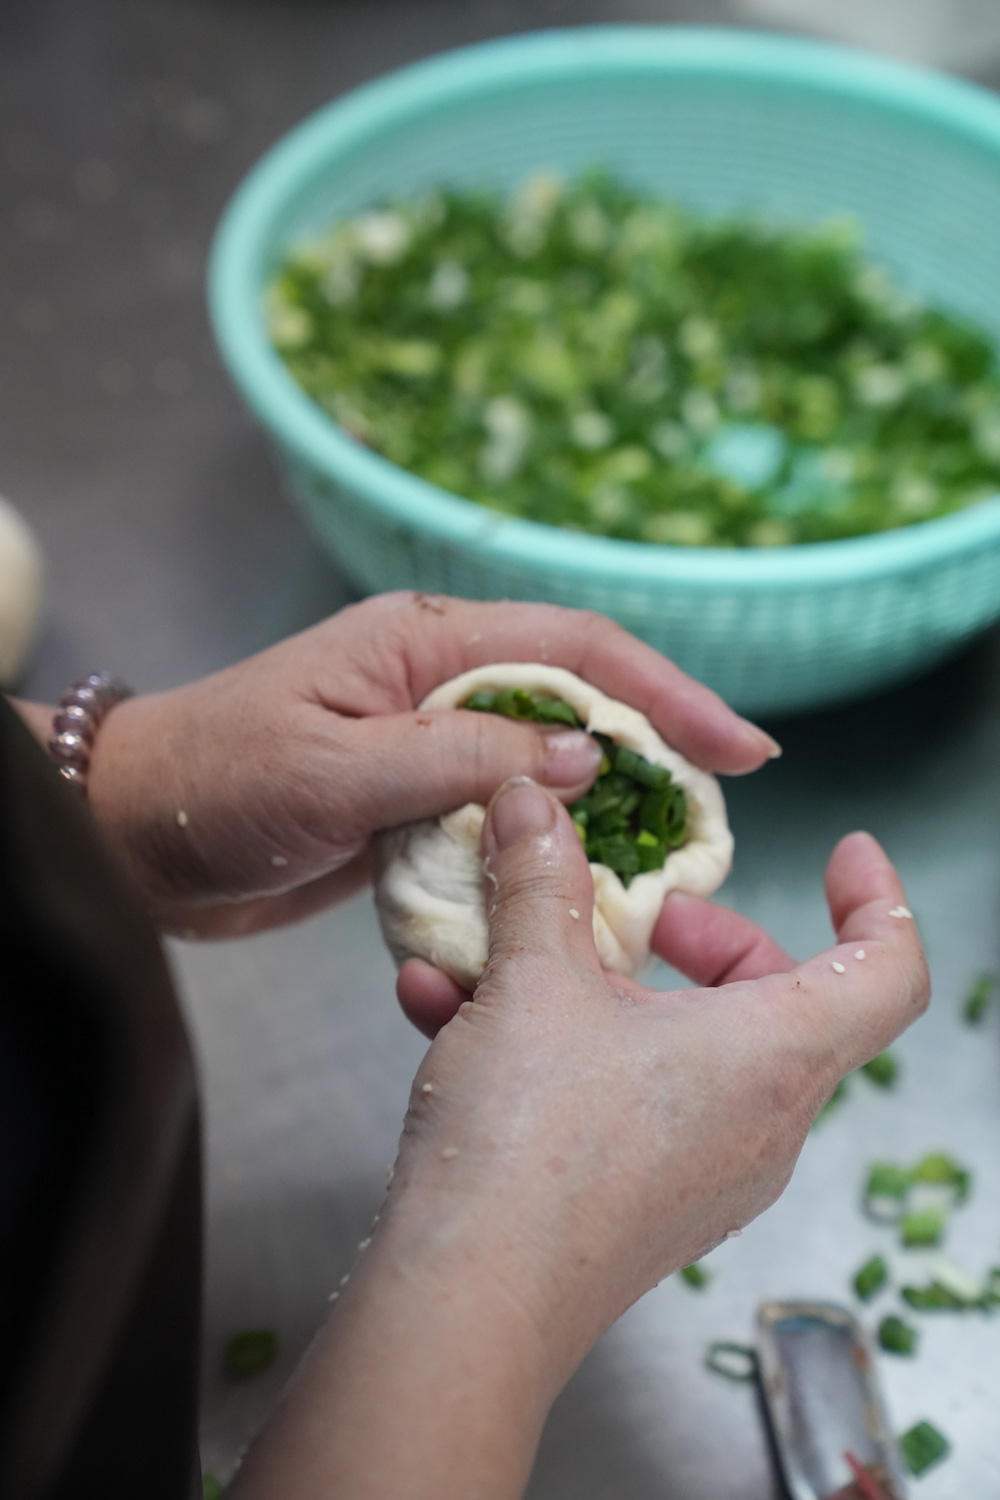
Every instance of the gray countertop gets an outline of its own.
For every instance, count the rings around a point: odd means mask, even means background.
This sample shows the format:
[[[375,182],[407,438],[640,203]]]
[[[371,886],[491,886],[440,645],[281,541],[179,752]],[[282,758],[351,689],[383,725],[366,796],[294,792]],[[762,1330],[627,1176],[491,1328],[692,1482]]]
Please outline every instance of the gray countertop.
[[[207,331],[201,282],[211,230],[228,195],[256,156],[299,117],[355,82],[440,47],[527,27],[602,19],[739,21],[814,27],[996,77],[1000,41],[991,6],[937,2],[832,6],[820,0],[705,0],[699,4],[369,0],[369,4],[287,0],[10,0],[0,10],[0,486],[37,528],[50,565],[45,625],[24,689],[49,700],[80,672],[107,665],[147,690],[194,678],[309,623],[353,596],[281,497],[266,451],[222,374]],[[673,1278],[637,1304],[592,1354],[553,1411],[531,1487],[534,1500],[764,1500],[774,1492],[753,1395],[702,1370],[710,1338],[749,1339],[756,1304],[767,1295],[847,1298],[850,1273],[892,1237],[858,1213],[858,1189],[867,1161],[948,1149],[975,1170],[975,1194],[955,1217],[948,1254],[974,1272],[1000,1262],[1000,1013],[975,1032],[956,1019],[960,998],[976,971],[1000,967],[1000,636],[994,633],[931,678],[843,711],[773,724],[787,754],[756,777],[727,784],[738,862],[722,898],[764,922],[800,956],[828,941],[820,874],[834,840],[852,826],[872,828],[898,861],[930,952],[936,998],[929,1015],[900,1042],[901,1084],[887,1095],[855,1078],[848,1099],[811,1137],[789,1190],[774,1209],[711,1257],[712,1284],[699,1294]],[[378,1206],[413,1071],[424,1047],[395,1009],[392,972],[366,898],[299,927],[230,945],[170,945],[201,1060],[207,1113],[209,1229],[204,1440],[206,1464],[224,1476],[303,1346]],[[1000,1494],[995,1410],[1000,1378],[1000,1320],[925,1317],[919,1358],[881,1361],[891,1409],[899,1428],[928,1416],[953,1439],[954,1457],[913,1487],[926,1500]],[[279,1364],[253,1383],[229,1387],[217,1376],[219,1344],[236,1327],[275,1326],[283,1343]],[[895,1268],[919,1273],[921,1258],[892,1251]]]

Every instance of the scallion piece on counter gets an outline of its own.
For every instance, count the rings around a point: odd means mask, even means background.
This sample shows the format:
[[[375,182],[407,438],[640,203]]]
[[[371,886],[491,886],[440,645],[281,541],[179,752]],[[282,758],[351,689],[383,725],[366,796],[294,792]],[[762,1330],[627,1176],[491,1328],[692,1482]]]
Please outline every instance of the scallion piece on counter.
[[[982,1283],[961,1268],[939,1257],[933,1264],[933,1280],[924,1287],[908,1286],[902,1288],[901,1295],[908,1305],[920,1311],[968,1311],[975,1310],[990,1312],[1000,1303],[1000,1268],[990,1269]]]
[[[902,1244],[907,1248],[931,1248],[940,1244],[946,1230],[946,1217],[940,1210],[928,1209],[922,1211],[905,1213],[900,1220],[900,1232]]]
[[[853,1286],[858,1297],[863,1301],[867,1301],[883,1288],[888,1278],[888,1269],[885,1259],[880,1255],[875,1255],[860,1268],[853,1278]]]
[[[992,999],[996,983],[996,975],[983,973],[975,980],[965,998],[962,1008],[963,1019],[967,1024],[977,1025],[982,1022]]]
[[[934,1464],[947,1457],[951,1450],[950,1442],[927,1420],[918,1423],[899,1438],[899,1445],[903,1458],[910,1472],[915,1476],[921,1475]]]
[[[711,1273],[699,1263],[695,1262],[682,1268],[679,1274],[686,1284],[695,1289],[700,1290],[705,1288],[711,1280]]]
[[[919,1311],[964,1311],[976,1305],[936,1280],[924,1287],[904,1286],[899,1294],[908,1305]]]
[[[898,1062],[891,1052],[886,1051],[877,1055],[862,1066],[859,1070],[873,1083],[882,1088],[890,1088],[895,1082],[898,1075]]]
[[[890,1315],[882,1319],[878,1329],[878,1341],[881,1348],[885,1351],[899,1355],[908,1356],[914,1354],[919,1340],[919,1333],[897,1316]]]
[[[971,1174],[948,1156],[942,1153],[933,1153],[924,1157],[912,1170],[913,1182],[950,1188],[954,1195],[954,1202],[957,1206],[966,1200],[971,1189]]]
[[[751,1347],[728,1341],[715,1341],[708,1346],[705,1356],[705,1365],[707,1369],[733,1382],[750,1382],[756,1379],[758,1368],[757,1352]]]
[[[278,1354],[278,1341],[276,1333],[269,1329],[252,1329],[234,1333],[226,1343],[223,1355],[223,1371],[231,1379],[238,1380],[252,1378],[273,1363]]]
[[[864,1190],[865,1206],[871,1217],[884,1221],[894,1221],[902,1215],[904,1203],[912,1183],[912,1176],[909,1170],[887,1162],[877,1161],[870,1167]]]

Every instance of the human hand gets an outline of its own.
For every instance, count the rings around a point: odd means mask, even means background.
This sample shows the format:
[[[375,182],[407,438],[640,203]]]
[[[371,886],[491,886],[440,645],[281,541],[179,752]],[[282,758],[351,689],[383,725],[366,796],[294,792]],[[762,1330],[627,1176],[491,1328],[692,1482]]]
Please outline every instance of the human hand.
[[[565,1376],[604,1328],[657,1281],[748,1223],[782,1192],[815,1114],[841,1077],[883,1049],[928,1003],[928,978],[914,923],[902,914],[903,888],[880,847],[867,834],[853,833],[838,845],[829,864],[825,888],[839,945],[798,966],[747,918],[691,896],[668,896],[654,938],[655,949],[706,987],[664,994],[601,971],[591,933],[592,879],[571,821],[553,798],[531,784],[508,783],[492,802],[484,833],[484,852],[493,886],[490,962],[472,1001],[451,979],[418,960],[410,960],[398,976],[402,1007],[429,1035],[441,1029],[417,1077],[397,1172],[405,1192],[462,1206],[461,1216],[493,1250],[494,1271],[526,1304],[547,1348],[561,1353]]]
[[[483,846],[493,887],[490,962],[473,1000],[442,973],[415,959],[402,967],[398,990],[408,1015],[436,1036],[415,1079],[392,1187],[375,1228],[280,1407],[234,1483],[233,1500],[307,1500],[318,1493],[413,1500],[512,1500],[523,1492],[547,1410],[570,1373],[601,1332],[641,1293],[762,1211],[782,1190],[815,1113],[840,1076],[882,1049],[927,1004],[927,976],[914,925],[898,913],[903,890],[880,848],[864,833],[842,840],[829,865],[826,888],[840,945],[798,966],[747,919],[692,897],[669,896],[660,919],[656,946],[707,988],[659,994],[601,971],[591,929],[592,877],[571,820],[555,798],[524,780],[506,784],[489,804]]]
[[[398,592],[370,599],[242,663],[181,689],[127,700],[107,718],[95,746],[89,774],[90,805],[149,896],[161,925],[189,936],[232,936],[295,920],[349,895],[367,879],[366,846],[375,831],[449,811],[469,801],[486,802],[506,776],[527,773],[570,802],[592,784],[600,752],[582,731],[549,732],[494,716],[455,711],[418,712],[415,707],[435,685],[472,667],[499,660],[543,661],[566,667],[645,712],[666,740],[705,769],[736,773],[753,770],[776,751],[773,741],[651,649],[603,617],[546,605],[471,602]]]

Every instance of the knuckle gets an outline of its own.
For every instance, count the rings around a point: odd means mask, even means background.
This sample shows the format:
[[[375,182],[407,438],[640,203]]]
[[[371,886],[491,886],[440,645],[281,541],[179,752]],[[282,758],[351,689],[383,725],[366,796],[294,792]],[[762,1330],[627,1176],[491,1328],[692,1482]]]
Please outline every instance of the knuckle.
[[[498,910],[508,910],[515,907],[534,907],[555,896],[553,873],[544,866],[540,868],[537,864],[515,863],[502,872],[498,901]]]
[[[576,625],[580,633],[586,637],[588,643],[597,635],[614,638],[624,637],[628,634],[622,626],[605,615],[590,609],[574,610]]]
[[[488,714],[471,714],[466,717],[474,720],[467,739],[455,742],[456,757],[465,760],[465,766],[475,784],[486,798],[494,792],[506,776],[537,771],[543,762],[544,748],[542,737],[526,726]]]

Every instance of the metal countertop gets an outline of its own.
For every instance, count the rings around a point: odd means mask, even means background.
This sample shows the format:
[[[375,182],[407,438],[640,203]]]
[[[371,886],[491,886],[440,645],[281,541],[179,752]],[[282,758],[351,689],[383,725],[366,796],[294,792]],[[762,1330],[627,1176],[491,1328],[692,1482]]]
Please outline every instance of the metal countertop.
[[[0,327],[0,490],[21,507],[41,536],[50,564],[47,622],[24,689],[50,701],[80,672],[106,665],[147,690],[208,672],[318,618],[353,596],[282,499],[268,456],[217,365],[206,325],[201,284],[211,227],[246,167],[291,123],[345,87],[412,57],[475,38],[534,26],[600,19],[810,20],[809,0],[705,0],[701,3],[439,0],[328,4],[313,0],[10,0],[0,13]],[[529,1493],[536,1500],[763,1500],[774,1492],[753,1395],[702,1370],[703,1348],[711,1338],[749,1339],[760,1299],[801,1295],[847,1300],[852,1271],[892,1236],[861,1218],[857,1190],[873,1156],[909,1161],[934,1148],[950,1150],[975,1171],[975,1194],[955,1217],[947,1253],[973,1272],[1000,1262],[1000,1009],[976,1032],[957,1020],[957,1005],[976,971],[1000,967],[1000,635],[996,631],[935,676],[848,710],[770,725],[785,745],[784,760],[726,787],[737,844],[737,868],[722,894],[802,956],[828,941],[821,872],[835,838],[855,825],[871,828],[898,862],[929,950],[936,996],[930,1014],[899,1043],[902,1082],[888,1095],[855,1078],[848,1099],[810,1138],[789,1190],[774,1209],[711,1257],[712,1284],[699,1294],[672,1278],[634,1307],[592,1354],[555,1407]],[[421,1042],[395,1010],[391,970],[367,898],[301,926],[232,945],[170,945],[200,1055],[207,1103],[209,1234],[205,1415],[205,1464],[224,1476],[309,1336],[378,1205]],[[899,1429],[927,1416],[953,1440],[954,1457],[912,1487],[925,1500],[1000,1494],[995,1393],[1000,1389],[1000,1319],[926,1317],[920,1357],[882,1361],[890,1406]],[[226,1386],[217,1374],[220,1343],[231,1330],[252,1325],[277,1327],[284,1351],[277,1366],[247,1386]],[[889,28],[898,5],[868,6]],[[896,1269],[918,1270],[919,1258],[892,1253]],[[917,7],[933,40],[934,0]],[[970,41],[982,7],[967,2]],[[818,29],[831,7],[816,0]]]

